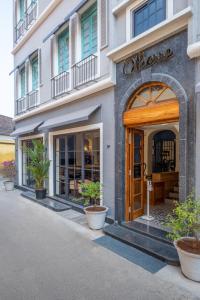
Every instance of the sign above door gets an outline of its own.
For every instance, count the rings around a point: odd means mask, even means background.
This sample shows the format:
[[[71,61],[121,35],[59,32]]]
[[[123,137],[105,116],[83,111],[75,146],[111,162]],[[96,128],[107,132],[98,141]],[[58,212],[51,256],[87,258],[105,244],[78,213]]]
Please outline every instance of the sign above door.
[[[141,71],[142,70],[150,67],[156,64],[168,61],[170,59],[174,56],[174,53],[172,49],[169,48],[164,51],[148,56],[145,55],[145,52],[140,52],[129,58],[124,61],[123,69],[123,73],[126,75],[132,74],[132,73]]]

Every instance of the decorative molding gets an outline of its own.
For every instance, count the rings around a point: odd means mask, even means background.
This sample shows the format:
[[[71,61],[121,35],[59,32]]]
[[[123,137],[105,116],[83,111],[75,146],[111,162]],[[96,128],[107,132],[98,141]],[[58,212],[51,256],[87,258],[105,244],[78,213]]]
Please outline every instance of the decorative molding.
[[[116,16],[122,11],[129,5],[134,1],[131,0],[125,0],[123,1],[115,7],[113,8],[112,13],[112,14]]]
[[[15,122],[25,119],[43,112],[54,109],[55,108],[82,98],[93,94],[106,89],[114,86],[115,82],[110,77],[108,78],[100,81],[92,85],[81,90],[77,91],[72,94],[66,96],[56,101],[50,101],[44,104],[33,110],[23,114],[24,115],[16,116],[14,119]]]
[[[32,26],[25,34],[23,37],[16,45],[13,49],[11,53],[14,55],[15,55],[33,34],[41,25],[48,17],[54,10],[62,0],[52,0],[45,10],[44,10]]]
[[[192,59],[195,58],[200,57],[200,41],[197,42],[192,44],[188,46],[187,51],[188,56]]]
[[[141,51],[165,39],[170,36],[175,34],[188,27],[188,21],[192,14],[191,6],[186,8],[172,17],[164,21],[143,33],[134,38],[108,53],[107,56],[115,62],[118,62],[128,57],[129,56]]]

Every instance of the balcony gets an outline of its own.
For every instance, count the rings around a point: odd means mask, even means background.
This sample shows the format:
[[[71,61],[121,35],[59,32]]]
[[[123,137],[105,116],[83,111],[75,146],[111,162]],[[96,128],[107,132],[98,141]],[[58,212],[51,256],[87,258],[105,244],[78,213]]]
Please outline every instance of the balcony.
[[[97,76],[97,56],[96,56],[92,54],[93,55],[91,55],[72,66],[72,74],[73,84],[73,88],[76,89],[83,85],[92,81],[95,81]]]
[[[17,114],[20,114],[26,111],[26,98],[24,97],[22,97],[16,100],[16,104]]]
[[[27,110],[35,108],[38,104],[38,90],[35,90],[31,91],[31,92],[27,94]]]
[[[61,73],[53,78],[52,78],[51,82],[52,94],[52,98],[57,98],[62,96],[69,92],[69,72],[64,71],[64,72]]]
[[[17,24],[15,28],[15,42],[17,43],[19,40],[31,26],[36,19],[37,17],[37,1],[32,1],[32,2],[29,6],[25,12],[24,17],[24,18],[20,20]]]

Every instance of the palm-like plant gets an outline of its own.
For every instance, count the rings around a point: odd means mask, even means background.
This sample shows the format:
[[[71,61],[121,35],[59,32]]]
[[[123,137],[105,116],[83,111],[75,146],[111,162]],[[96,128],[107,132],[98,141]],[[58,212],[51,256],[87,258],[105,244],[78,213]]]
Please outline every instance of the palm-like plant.
[[[35,140],[32,141],[33,145],[33,148],[26,148],[25,150],[30,160],[29,164],[27,168],[31,173],[35,182],[35,188],[39,190],[44,188],[44,183],[46,178],[47,180],[48,176],[48,173],[50,164],[50,160],[48,160],[45,156],[46,153],[44,144],[41,141]]]

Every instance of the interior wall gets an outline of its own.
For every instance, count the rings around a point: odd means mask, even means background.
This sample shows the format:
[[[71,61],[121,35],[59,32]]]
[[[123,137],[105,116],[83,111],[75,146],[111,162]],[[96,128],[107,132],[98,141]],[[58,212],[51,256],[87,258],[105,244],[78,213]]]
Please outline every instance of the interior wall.
[[[152,172],[152,140],[154,135],[158,132],[164,130],[170,130],[174,132],[176,136],[176,172],[179,172],[179,125],[177,124],[169,124],[171,125],[165,124],[167,125],[153,126],[146,127],[142,130],[144,130],[144,161],[147,165],[146,173],[149,174],[153,173]]]

